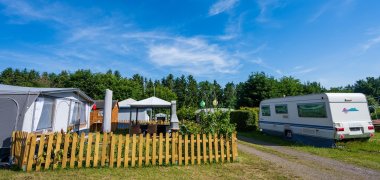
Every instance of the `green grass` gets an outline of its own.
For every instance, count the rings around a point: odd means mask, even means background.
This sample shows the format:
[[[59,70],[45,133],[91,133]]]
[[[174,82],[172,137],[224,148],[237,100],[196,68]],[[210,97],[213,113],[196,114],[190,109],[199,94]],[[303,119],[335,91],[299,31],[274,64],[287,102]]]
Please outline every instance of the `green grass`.
[[[282,138],[263,134],[259,132],[255,131],[256,132],[239,132],[239,136],[240,135],[257,139],[264,141],[270,142],[285,146],[298,150],[325,157],[327,157],[341,161],[373,169],[380,170],[380,133],[378,132],[368,141],[358,141],[338,142],[336,148],[323,148],[303,145],[283,140]]]
[[[166,167],[162,166],[161,167],[157,166],[138,168],[113,168],[115,169],[106,168],[69,169],[54,170],[39,172],[34,172],[28,173],[20,171],[0,170],[0,179],[61,179],[59,180],[66,179],[191,179],[215,179],[219,178],[226,179],[294,179],[296,177],[288,173],[281,172],[279,168],[273,168],[274,165],[255,156],[249,155],[243,152],[239,152],[239,161],[234,163],[214,164],[182,166],[170,166]]]

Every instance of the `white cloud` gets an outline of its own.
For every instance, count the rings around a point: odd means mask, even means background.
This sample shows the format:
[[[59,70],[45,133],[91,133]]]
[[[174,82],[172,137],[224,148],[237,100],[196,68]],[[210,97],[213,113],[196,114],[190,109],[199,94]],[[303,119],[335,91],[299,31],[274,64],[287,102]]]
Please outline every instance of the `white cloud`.
[[[45,63],[58,69],[67,69],[88,68],[99,71],[104,71],[108,69],[118,69],[139,70],[134,73],[142,73],[146,75],[141,69],[146,69],[143,71],[162,70],[167,70],[188,73],[200,76],[216,76],[222,74],[228,74],[235,73],[239,67],[239,57],[234,57],[230,51],[215,44],[210,43],[208,38],[176,36],[169,32],[159,31],[143,31],[133,27],[132,23],[125,25],[126,21],[122,20],[117,17],[110,17],[98,18],[96,22],[90,22],[85,16],[93,16],[92,12],[85,11],[72,15],[76,17],[65,16],[74,10],[60,4],[45,4],[40,6],[28,4],[28,1],[8,1],[5,4],[6,10],[5,14],[13,19],[16,18],[26,23],[33,21],[41,21],[56,28],[59,39],[56,43],[27,45],[28,46],[19,51],[13,52],[13,56],[8,58],[20,62],[24,62],[28,59],[26,66],[42,67]],[[223,9],[218,10],[219,13],[228,9],[226,6],[217,5]],[[0,61],[6,59],[8,56],[0,56]],[[97,12],[94,16],[98,16],[102,13]],[[0,55],[5,54],[0,51]],[[20,56],[15,56],[15,54],[20,54]],[[0,3],[5,2],[0,0]],[[69,66],[70,64],[76,67]],[[140,60],[137,62],[133,60]]]
[[[270,21],[270,14],[272,10],[277,8],[281,6],[282,5],[279,0],[258,0],[257,2],[259,6],[260,10],[260,12],[258,16],[256,17],[256,21],[260,22],[261,23],[265,23],[269,21]]]
[[[231,9],[237,4],[238,0],[219,0],[217,3],[213,4],[209,10],[209,16],[213,16],[224,12],[230,9]]]
[[[329,12],[333,12],[336,15],[340,16],[345,14],[350,11],[354,4],[354,0],[340,0],[338,1],[326,1],[328,2],[324,4],[313,14],[311,16],[307,21],[308,23],[312,23],[316,21],[325,14]]]
[[[376,45],[380,43],[380,35],[379,35],[375,37],[371,39],[370,39],[365,43],[361,46],[362,51],[364,52]]]
[[[209,44],[205,40],[198,38],[184,38],[180,37],[175,39],[172,42],[161,44],[162,43],[152,44],[149,49],[149,57],[152,62],[157,66],[169,68],[196,75],[205,75],[222,73],[223,74],[227,74],[236,73],[239,66],[238,60],[235,59],[226,52],[220,49],[217,45]]]
[[[301,68],[296,69],[292,72],[288,74],[292,75],[301,75],[306,74],[312,72],[316,70],[316,68],[304,68],[301,66],[297,66]]]
[[[279,75],[284,75],[283,71],[275,67],[268,64],[262,60],[263,59],[259,57],[253,60],[250,61],[253,63],[259,65],[276,73]]]

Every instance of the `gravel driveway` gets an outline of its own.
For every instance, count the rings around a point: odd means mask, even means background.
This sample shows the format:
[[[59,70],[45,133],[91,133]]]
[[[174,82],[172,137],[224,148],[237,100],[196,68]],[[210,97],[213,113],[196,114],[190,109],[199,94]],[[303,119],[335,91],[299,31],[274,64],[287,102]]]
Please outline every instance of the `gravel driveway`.
[[[373,170],[348,164],[328,158],[322,157],[299,151],[289,148],[285,146],[281,146],[274,144],[252,139],[247,137],[239,136],[238,140],[262,146],[271,150],[269,151],[264,151],[242,143],[238,143],[238,147],[241,151],[258,156],[265,160],[269,161],[275,164],[279,168],[287,173],[291,173],[303,179],[376,179],[380,179],[380,172]]]

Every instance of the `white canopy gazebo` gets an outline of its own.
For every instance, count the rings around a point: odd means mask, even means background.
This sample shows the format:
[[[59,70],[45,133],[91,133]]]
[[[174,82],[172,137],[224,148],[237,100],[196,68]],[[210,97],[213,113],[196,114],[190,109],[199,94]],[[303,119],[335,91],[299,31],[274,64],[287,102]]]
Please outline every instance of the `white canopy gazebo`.
[[[176,103],[175,101],[169,102],[154,96],[149,98],[134,102],[129,104],[130,106],[130,108],[136,108],[136,123],[137,121],[139,108],[147,109],[148,108],[170,108],[171,112],[170,120],[172,125],[174,122],[175,126],[171,128],[174,129],[178,129],[178,119],[176,113]],[[151,117],[153,120],[152,114],[153,114],[151,111]]]
[[[149,98],[134,102],[129,104],[130,106],[130,108],[135,108],[136,110],[136,120],[138,119],[138,115],[139,109],[147,109],[152,108],[150,109],[157,108],[169,108],[171,107],[171,103],[162,99],[158,98],[153,96]],[[151,117],[153,120],[152,114],[152,110],[150,119]],[[133,117],[129,118],[132,119],[132,118]]]

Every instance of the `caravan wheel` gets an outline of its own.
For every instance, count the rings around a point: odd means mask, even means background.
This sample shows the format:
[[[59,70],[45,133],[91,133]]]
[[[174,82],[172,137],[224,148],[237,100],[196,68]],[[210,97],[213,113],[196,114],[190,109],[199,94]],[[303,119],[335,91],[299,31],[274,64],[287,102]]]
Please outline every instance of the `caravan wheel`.
[[[285,133],[285,137],[291,139],[293,135],[292,136],[292,131],[290,130],[286,130]]]

